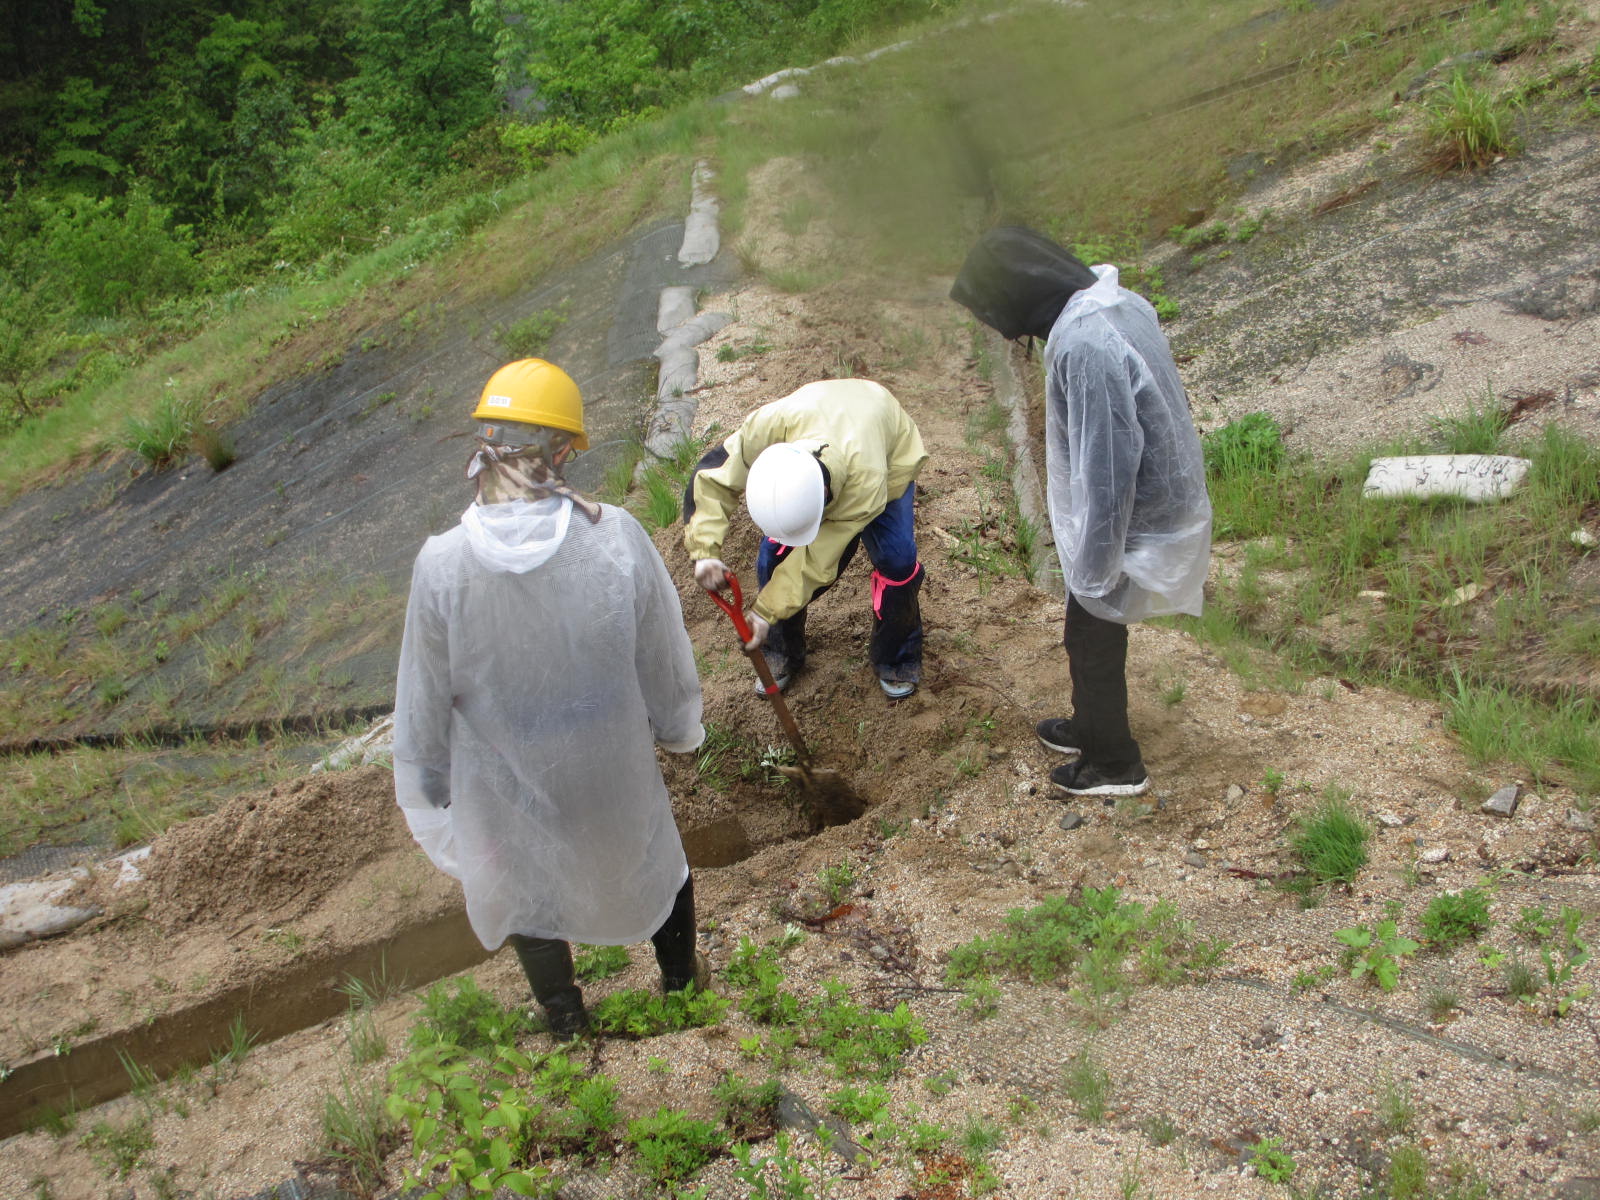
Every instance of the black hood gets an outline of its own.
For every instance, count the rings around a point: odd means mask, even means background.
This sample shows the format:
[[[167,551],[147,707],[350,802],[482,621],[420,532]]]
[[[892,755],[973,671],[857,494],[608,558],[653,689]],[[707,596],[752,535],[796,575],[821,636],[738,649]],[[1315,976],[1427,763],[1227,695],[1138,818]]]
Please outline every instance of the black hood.
[[[1088,266],[1055,242],[1023,226],[1001,226],[984,233],[970,251],[951,289],[950,297],[971,311],[979,320],[1010,340],[1030,335],[1044,339],[1072,295],[1098,281]]]

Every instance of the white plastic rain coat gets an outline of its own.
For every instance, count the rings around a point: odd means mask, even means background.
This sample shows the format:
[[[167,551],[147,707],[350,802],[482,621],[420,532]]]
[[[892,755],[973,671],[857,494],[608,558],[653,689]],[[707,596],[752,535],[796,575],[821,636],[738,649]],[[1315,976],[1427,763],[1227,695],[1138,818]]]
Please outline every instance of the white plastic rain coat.
[[[652,746],[692,751],[704,738],[700,686],[676,591],[648,535],[626,511],[606,505],[598,524],[574,513],[570,499],[551,497],[469,508],[458,527],[426,541],[414,568],[397,681],[394,765],[397,798],[418,841],[436,865],[462,882],[471,927],[491,951],[511,933],[597,944],[626,944],[649,938],[666,918],[689,870]]]
[[[1046,446],[1049,508],[1067,589],[1094,615],[1123,624],[1175,612],[1200,614],[1209,558],[1211,517],[1202,452],[1172,355],[1152,306],[1140,296],[1119,286],[1116,267],[1093,266],[1099,282],[1074,294],[1053,323],[1046,346]]]

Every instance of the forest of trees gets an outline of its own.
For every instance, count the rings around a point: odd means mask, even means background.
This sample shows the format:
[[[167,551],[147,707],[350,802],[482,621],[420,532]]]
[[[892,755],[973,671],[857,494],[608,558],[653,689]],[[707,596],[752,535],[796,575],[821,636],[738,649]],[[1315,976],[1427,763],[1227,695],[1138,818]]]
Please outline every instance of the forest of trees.
[[[57,397],[197,327],[205,301],[265,275],[314,277],[437,210],[674,103],[726,89],[781,66],[813,62],[870,30],[945,6],[948,0],[231,0],[10,0],[0,32],[0,151],[7,166],[0,198],[0,430],[26,420]]]

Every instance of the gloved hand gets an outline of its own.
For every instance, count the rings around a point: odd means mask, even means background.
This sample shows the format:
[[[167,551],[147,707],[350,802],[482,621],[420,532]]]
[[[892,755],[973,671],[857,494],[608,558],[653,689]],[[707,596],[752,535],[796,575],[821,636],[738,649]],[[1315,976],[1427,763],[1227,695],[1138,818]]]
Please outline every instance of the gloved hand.
[[[751,633],[751,639],[745,643],[745,648],[752,651],[760,649],[767,637],[770,630],[769,622],[757,615],[753,609],[746,613],[746,617]]]
[[[694,565],[694,577],[697,584],[709,592],[720,592],[727,584],[727,566],[722,560],[715,558],[697,559]]]

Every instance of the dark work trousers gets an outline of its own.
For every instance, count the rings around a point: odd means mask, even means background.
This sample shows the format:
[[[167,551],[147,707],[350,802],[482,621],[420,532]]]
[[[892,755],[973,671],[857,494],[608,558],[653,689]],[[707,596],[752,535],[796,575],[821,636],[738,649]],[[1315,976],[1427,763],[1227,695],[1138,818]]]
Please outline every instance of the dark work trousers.
[[[918,561],[913,529],[914,483],[847,544],[839,560],[838,574],[842,574],[853,558],[858,547],[864,544],[874,569],[871,579],[871,598],[874,617],[873,632],[869,647],[869,660],[878,678],[892,681],[921,682],[923,634],[918,597],[926,572]],[[806,653],[805,626],[806,608],[772,625],[763,649],[775,673],[795,672],[804,664]],[[764,587],[791,548],[764,537],[757,548],[757,585]],[[830,589],[817,588],[807,604]]]
[[[1127,716],[1128,698],[1125,671],[1128,633],[1126,625],[1096,617],[1080,604],[1075,596],[1068,594],[1063,642],[1068,654],[1073,710],[1069,725],[1084,762],[1112,770],[1134,766],[1142,761],[1139,746],[1132,736]]]
[[[571,1008],[581,1004],[581,992],[576,984],[570,945],[567,941],[512,934],[509,939],[525,972],[536,1000],[542,1007]],[[693,981],[695,972],[695,911],[692,875],[677,893],[672,911],[651,938],[666,990],[679,990]]]

